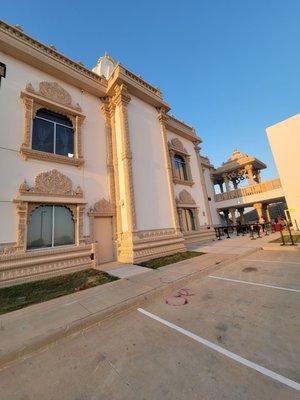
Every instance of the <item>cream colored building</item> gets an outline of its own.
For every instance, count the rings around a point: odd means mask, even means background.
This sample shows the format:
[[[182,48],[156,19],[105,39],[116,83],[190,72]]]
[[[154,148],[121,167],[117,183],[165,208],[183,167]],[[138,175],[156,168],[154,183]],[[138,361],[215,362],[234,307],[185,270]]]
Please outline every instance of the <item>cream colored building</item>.
[[[76,270],[109,261],[136,262],[185,250],[188,243],[211,239],[214,235],[212,225],[220,223],[214,205],[214,191],[212,181],[212,167],[208,159],[200,155],[200,139],[193,128],[169,114],[170,107],[165,101],[160,90],[125,68],[106,55],[99,60],[93,71],[69,59],[52,48],[42,44],[14,27],[0,21],[0,60],[6,67],[6,77],[2,78],[0,94],[0,286]]]
[[[290,219],[295,229],[300,229],[300,173],[299,160],[300,138],[300,113],[285,120],[267,128],[266,130],[268,138],[275,162],[280,178],[287,204]]]

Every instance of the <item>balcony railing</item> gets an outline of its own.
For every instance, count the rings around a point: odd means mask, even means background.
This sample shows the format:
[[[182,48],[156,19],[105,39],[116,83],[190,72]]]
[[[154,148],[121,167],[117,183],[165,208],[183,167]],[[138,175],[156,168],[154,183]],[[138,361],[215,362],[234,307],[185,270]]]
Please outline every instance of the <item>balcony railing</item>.
[[[257,194],[269,191],[276,189],[281,188],[281,183],[279,178],[268,181],[267,181],[249,186],[236,189],[228,192],[220,193],[215,195],[215,201],[217,202],[248,196]]]

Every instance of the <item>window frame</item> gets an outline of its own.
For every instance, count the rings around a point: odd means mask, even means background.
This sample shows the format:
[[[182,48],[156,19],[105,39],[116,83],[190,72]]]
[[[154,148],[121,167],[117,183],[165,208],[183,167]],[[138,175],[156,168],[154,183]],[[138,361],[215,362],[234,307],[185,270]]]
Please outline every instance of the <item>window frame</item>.
[[[25,160],[30,159],[35,159],[47,161],[51,161],[59,163],[72,165],[80,168],[84,164],[84,160],[82,152],[82,125],[85,119],[85,115],[81,111],[80,106],[74,106],[71,104],[63,104],[57,100],[57,97],[53,96],[53,99],[44,95],[41,95],[40,91],[35,91],[30,83],[28,84],[25,90],[20,93],[24,104],[24,125],[23,142],[20,147],[20,153]],[[41,109],[45,109],[66,117],[71,121],[73,129],[74,138],[74,153],[72,158],[67,156],[33,149],[32,148],[33,121],[36,116],[37,111]]]
[[[68,204],[64,204],[56,203],[52,204],[48,203],[42,203],[40,204],[35,204],[31,207],[32,209],[28,216],[28,219],[26,235],[26,251],[34,251],[59,248],[67,246],[75,246],[76,244],[76,219],[74,215],[74,206],[72,211],[72,205]],[[28,231],[31,220],[32,217],[35,211],[42,206],[45,206],[52,207],[52,212],[51,210],[52,215],[51,226],[51,246],[46,246],[35,248],[28,248]],[[66,208],[70,211],[74,226],[74,239],[73,243],[64,244],[60,245],[55,245],[55,208],[58,207],[62,207]]]
[[[50,111],[45,108],[37,110],[35,117],[33,118],[31,138],[31,148],[32,150],[44,152],[49,154],[60,155],[62,154],[56,153],[56,145],[57,134],[56,136],[57,129],[57,125],[65,127],[65,128],[72,129],[73,141],[73,153],[68,153],[73,155],[71,157],[64,155],[62,156],[67,157],[72,159],[74,158],[75,142],[74,140],[75,136],[74,127],[72,122],[70,119],[71,124],[71,126],[65,125],[63,124],[37,115],[39,110],[43,110]],[[37,119],[45,121],[53,124],[54,125],[53,138],[53,153],[51,152],[47,152],[43,150],[39,150],[35,149],[32,148],[32,140],[33,136],[34,120],[36,119]],[[70,118],[66,117],[67,118],[69,119]],[[61,115],[63,114],[58,114]]]
[[[193,186],[194,184],[192,177],[190,161],[190,156],[178,138],[173,138],[169,144],[169,154],[171,162],[173,179],[173,183],[188,186]],[[185,164],[185,168],[186,176],[180,177],[177,173],[176,163],[175,158],[177,156],[183,159]]]

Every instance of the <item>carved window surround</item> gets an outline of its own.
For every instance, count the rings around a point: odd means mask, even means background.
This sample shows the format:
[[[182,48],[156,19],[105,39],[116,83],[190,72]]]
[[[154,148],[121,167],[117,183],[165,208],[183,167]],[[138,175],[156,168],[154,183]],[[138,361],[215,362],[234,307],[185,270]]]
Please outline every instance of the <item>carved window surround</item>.
[[[195,201],[191,195],[187,190],[183,189],[176,198],[177,209],[179,218],[179,222],[180,226],[182,232],[184,232],[184,227],[182,213],[183,209],[189,209],[191,210],[193,214],[196,231],[200,229],[199,216],[198,214],[199,210],[197,206]]]
[[[73,165],[79,167],[84,164],[84,161],[82,153],[82,135],[81,128],[85,117],[79,105],[74,105],[71,97],[69,93],[55,82],[40,82],[38,91],[34,89],[31,83],[27,84],[25,91],[21,91],[21,97],[24,103],[25,109],[25,117],[23,143],[20,148],[20,153],[26,160],[28,158],[55,162],[65,164]],[[72,121],[74,132],[74,158],[56,154],[31,149],[32,125],[37,111],[42,108],[45,108],[68,117]]]
[[[83,216],[86,203],[83,198],[83,192],[78,185],[74,190],[72,180],[55,169],[50,171],[41,173],[36,176],[34,186],[30,187],[25,181],[19,186],[19,194],[14,200],[17,206],[18,220],[17,242],[11,252],[26,252],[27,236],[27,228],[32,212],[41,205],[48,204],[54,204],[63,205],[67,207],[71,210],[75,224],[75,247],[86,243],[83,233]],[[47,249],[39,249],[34,251],[41,251]],[[67,245],[72,247],[73,245]]]
[[[171,163],[172,169],[173,179],[173,183],[187,186],[193,186],[194,184],[192,177],[190,162],[190,156],[180,140],[177,138],[173,138],[168,144]],[[174,157],[177,153],[179,155],[184,159],[186,167],[186,171],[188,179],[187,180],[181,179],[176,176],[176,172],[175,168]]]

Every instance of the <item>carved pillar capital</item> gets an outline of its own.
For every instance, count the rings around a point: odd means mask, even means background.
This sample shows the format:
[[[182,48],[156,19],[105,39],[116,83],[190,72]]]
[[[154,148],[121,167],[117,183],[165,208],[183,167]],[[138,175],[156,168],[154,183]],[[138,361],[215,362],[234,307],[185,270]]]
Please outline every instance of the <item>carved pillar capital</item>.
[[[131,97],[128,91],[128,89],[126,85],[122,83],[123,84],[117,84],[114,89],[114,94],[113,99],[114,103],[118,106],[127,106],[131,99]]]

